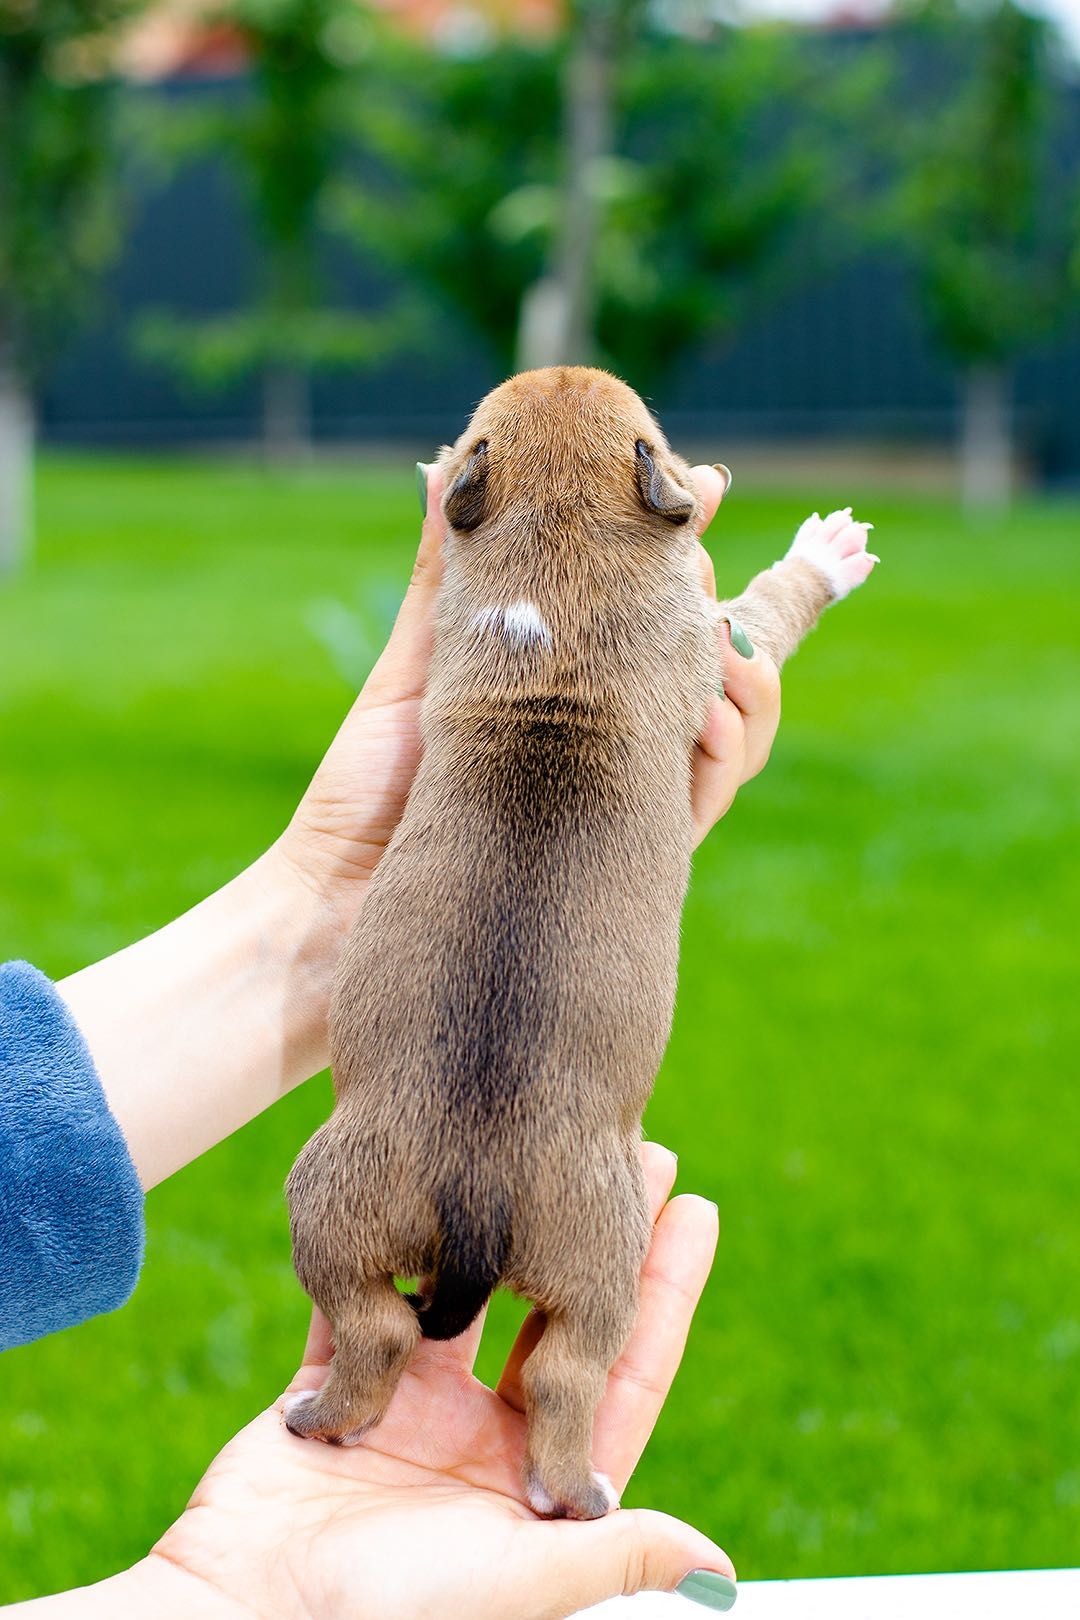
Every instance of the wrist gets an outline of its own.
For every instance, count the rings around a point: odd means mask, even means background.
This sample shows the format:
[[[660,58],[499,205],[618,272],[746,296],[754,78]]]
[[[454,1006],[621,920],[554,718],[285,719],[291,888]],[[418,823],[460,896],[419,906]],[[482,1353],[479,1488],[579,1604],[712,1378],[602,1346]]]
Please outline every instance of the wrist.
[[[129,1569],[95,1584],[16,1605],[4,1613],[27,1620],[146,1620],[150,1615],[156,1620],[250,1620],[251,1613],[223,1595],[213,1584],[154,1552]]]
[[[283,1060],[287,1089],[325,1068],[328,1058],[327,1020],[333,979],[340,953],[358,912],[366,884],[350,885],[347,891],[312,881],[278,840],[231,885],[230,903],[246,910],[253,956],[263,963],[268,983],[284,986],[283,1028],[288,1049]]]
[[[204,1576],[191,1571],[156,1549],[124,1574],[130,1583],[127,1590],[134,1605],[128,1610],[122,1609],[113,1613],[166,1620],[224,1620],[250,1620],[251,1611],[228,1596]]]

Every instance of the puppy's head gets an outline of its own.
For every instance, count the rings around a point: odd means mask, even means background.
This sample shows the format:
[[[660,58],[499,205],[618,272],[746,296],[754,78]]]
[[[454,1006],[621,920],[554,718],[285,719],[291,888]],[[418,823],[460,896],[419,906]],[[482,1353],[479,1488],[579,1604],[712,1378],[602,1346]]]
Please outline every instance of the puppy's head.
[[[694,543],[699,504],[686,463],[672,453],[662,432],[636,392],[606,372],[584,367],[556,367],[517,375],[486,396],[457,444],[444,453],[444,511],[449,528],[461,535],[510,530],[540,534],[557,524],[560,533],[578,526],[583,533],[595,530],[597,520],[622,534],[647,536],[680,547]]]

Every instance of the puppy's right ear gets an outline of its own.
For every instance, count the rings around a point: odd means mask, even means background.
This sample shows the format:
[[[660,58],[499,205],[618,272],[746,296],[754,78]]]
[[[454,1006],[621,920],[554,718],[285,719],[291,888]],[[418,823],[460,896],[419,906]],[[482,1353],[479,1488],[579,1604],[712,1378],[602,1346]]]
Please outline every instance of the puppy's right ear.
[[[443,508],[447,523],[456,530],[468,531],[477,527],[484,518],[486,507],[486,491],[488,475],[488,446],[486,440],[481,440],[470,453],[463,468],[447,489],[443,503]]]
[[[635,446],[637,483],[641,499],[647,508],[674,524],[681,524],[688,521],[695,509],[695,498],[692,492],[681,487],[658,463],[644,440],[638,439]]]

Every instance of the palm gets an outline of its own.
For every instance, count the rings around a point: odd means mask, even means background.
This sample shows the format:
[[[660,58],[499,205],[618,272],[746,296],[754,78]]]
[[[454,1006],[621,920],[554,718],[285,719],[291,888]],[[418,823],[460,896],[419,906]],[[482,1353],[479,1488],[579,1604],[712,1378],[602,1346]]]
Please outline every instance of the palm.
[[[538,1596],[571,1549],[576,1558],[603,1525],[539,1521],[525,1503],[520,1475],[525,1435],[518,1374],[543,1324],[529,1317],[495,1392],[471,1374],[481,1325],[450,1344],[420,1343],[383,1421],[355,1448],[336,1448],[296,1439],[283,1426],[279,1402],[258,1416],[221,1452],[197,1489],[188,1510],[157,1550],[258,1611],[320,1620],[355,1610],[358,1592],[368,1599],[359,1609],[387,1619],[467,1613],[472,1617],[567,1613],[590,1597],[568,1585],[565,1608],[536,1607]],[[596,1462],[622,1488],[650,1431],[681,1353],[693,1301],[705,1280],[715,1241],[715,1213],[700,1200],[684,1196],[664,1205],[674,1174],[674,1159],[663,1150],[647,1144],[644,1169],[658,1216],[652,1250],[643,1275],[641,1312],[635,1334],[612,1373],[594,1431]],[[290,1391],[319,1387],[333,1351],[325,1322],[316,1312],[305,1358]],[[238,1561],[235,1548],[245,1544],[246,1559]],[[265,1611],[254,1588],[264,1588]]]

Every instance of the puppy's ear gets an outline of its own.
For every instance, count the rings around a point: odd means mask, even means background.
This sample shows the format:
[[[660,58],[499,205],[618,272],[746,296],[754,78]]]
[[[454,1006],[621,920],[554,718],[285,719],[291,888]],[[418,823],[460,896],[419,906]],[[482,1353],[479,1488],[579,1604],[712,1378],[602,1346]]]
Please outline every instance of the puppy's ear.
[[[488,472],[488,446],[486,440],[481,440],[470,453],[462,469],[446,491],[443,503],[444,514],[449,525],[458,531],[468,531],[477,527],[485,516]]]
[[[681,486],[657,464],[645,441],[639,439],[636,443],[636,474],[639,491],[643,502],[647,508],[673,523],[680,524],[689,520],[695,508],[695,495]]]

